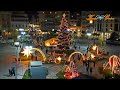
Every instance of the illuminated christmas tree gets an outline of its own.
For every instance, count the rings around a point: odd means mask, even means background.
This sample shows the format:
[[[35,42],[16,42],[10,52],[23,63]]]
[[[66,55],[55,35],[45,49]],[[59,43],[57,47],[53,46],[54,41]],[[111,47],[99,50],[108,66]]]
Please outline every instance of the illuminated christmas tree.
[[[70,31],[68,29],[68,23],[65,17],[66,16],[64,13],[63,15],[60,26],[59,27],[58,37],[59,41],[58,43],[58,47],[60,50],[64,50],[69,49],[70,41],[71,41],[70,38],[71,38]]]

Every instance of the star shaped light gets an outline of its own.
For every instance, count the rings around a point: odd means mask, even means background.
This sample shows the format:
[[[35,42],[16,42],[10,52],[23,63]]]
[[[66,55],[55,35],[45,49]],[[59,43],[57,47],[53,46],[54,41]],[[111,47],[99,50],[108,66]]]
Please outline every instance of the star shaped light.
[[[32,48],[26,47],[23,52],[20,52],[25,54],[23,55],[29,57],[27,56],[31,55],[32,52],[31,49]]]

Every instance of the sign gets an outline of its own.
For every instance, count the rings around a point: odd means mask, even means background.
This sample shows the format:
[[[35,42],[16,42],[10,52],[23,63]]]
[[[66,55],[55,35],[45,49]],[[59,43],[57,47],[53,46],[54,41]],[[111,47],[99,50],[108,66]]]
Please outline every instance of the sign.
[[[110,14],[102,15],[97,15],[95,16],[94,14],[90,14],[90,16],[89,14],[87,20],[91,21],[96,20],[114,20],[115,18],[110,17]]]

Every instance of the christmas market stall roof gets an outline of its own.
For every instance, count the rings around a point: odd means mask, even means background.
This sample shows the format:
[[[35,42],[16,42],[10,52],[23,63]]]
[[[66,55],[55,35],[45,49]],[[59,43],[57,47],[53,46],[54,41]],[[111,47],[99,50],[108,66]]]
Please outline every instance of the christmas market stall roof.
[[[73,78],[74,79],[97,79],[97,78],[90,76],[80,73],[80,76]]]
[[[46,67],[42,66],[38,67],[32,67],[30,70],[31,75],[31,79],[46,79],[46,77],[48,74],[48,69]]]
[[[30,63],[30,67],[38,67],[42,65],[42,62],[40,61],[31,61]]]

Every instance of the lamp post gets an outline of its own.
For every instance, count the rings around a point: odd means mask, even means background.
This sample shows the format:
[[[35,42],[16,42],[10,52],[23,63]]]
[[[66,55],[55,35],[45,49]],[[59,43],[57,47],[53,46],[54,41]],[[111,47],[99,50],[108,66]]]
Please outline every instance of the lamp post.
[[[18,52],[18,48],[20,43],[19,42],[15,42],[14,44],[17,49],[16,52],[16,58],[17,56],[16,61],[16,63],[15,70],[16,68],[15,73],[15,79],[17,79],[17,73],[18,69],[17,71],[18,65],[18,57],[19,59]]]
[[[87,33],[88,39],[88,47],[89,45],[89,39],[92,34],[91,33]]]

